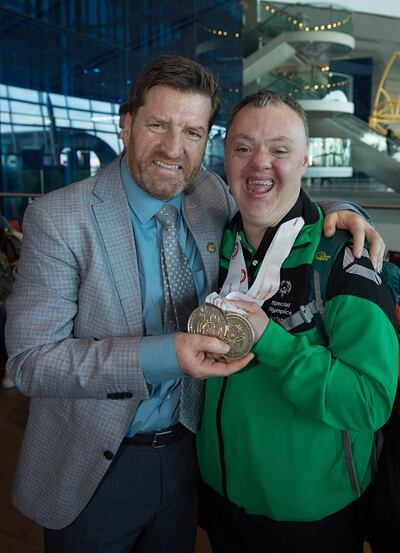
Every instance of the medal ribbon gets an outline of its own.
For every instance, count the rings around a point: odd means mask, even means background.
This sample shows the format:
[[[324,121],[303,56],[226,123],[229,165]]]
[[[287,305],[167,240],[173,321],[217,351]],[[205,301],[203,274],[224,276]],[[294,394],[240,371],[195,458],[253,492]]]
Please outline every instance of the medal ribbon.
[[[206,297],[205,301],[218,307],[224,311],[228,311],[245,314],[243,310],[230,303],[229,299],[240,299],[255,302],[262,306],[265,301],[277,293],[280,285],[280,268],[287,257],[304,223],[303,217],[297,217],[282,224],[277,231],[267,251],[253,285],[249,289],[248,284],[247,269],[240,240],[239,233],[237,233],[233,251],[229,265],[228,273],[220,293],[214,292]]]

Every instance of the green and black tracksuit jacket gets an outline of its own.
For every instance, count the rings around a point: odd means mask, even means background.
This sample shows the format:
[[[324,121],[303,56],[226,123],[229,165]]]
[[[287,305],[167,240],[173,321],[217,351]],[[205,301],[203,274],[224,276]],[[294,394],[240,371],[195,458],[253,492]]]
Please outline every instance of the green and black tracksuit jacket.
[[[338,255],[329,277],[326,301],[326,327],[329,337],[329,347],[324,347],[313,322],[302,324],[289,334],[278,322],[309,302],[309,286],[312,262],[323,230],[323,215],[302,191],[298,201],[282,222],[301,215],[306,221],[282,267],[280,290],[262,306],[270,318],[267,328],[252,350],[256,357],[246,368],[227,378],[211,378],[207,380],[204,412],[197,442],[201,474],[207,484],[249,513],[267,516],[276,520],[305,521],[318,520],[341,509],[356,499],[350,483],[343,455],[342,430],[349,431],[356,473],[363,492],[371,480],[371,453],[375,431],[388,419],[396,392],[398,344],[395,328],[393,295],[387,285],[377,278],[365,250],[362,259],[354,260],[348,247]],[[239,213],[225,232],[221,250],[221,283],[226,274],[237,231],[241,234],[242,246],[248,269],[250,287],[277,228],[268,228],[257,252],[246,241]]]

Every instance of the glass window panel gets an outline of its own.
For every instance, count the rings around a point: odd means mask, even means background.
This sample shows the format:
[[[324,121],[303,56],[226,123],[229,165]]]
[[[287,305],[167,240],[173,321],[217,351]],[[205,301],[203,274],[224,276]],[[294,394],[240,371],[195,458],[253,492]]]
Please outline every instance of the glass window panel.
[[[53,109],[53,113],[55,117],[68,118],[68,111],[65,109],[54,107]]]
[[[313,137],[310,140],[310,166],[321,167],[345,167],[350,166],[350,158],[351,152],[350,143],[350,139],[345,139],[326,137],[327,138]]]
[[[112,113],[113,109],[112,104],[111,104],[107,102],[96,101],[92,100],[91,102],[91,106],[93,111],[98,111],[104,113]]]
[[[49,94],[52,105],[56,106],[60,106],[65,107],[66,105],[66,97],[63,95],[55,94],[51,93]]]
[[[72,128],[83,129],[93,129],[93,124],[90,122],[81,121],[75,120],[71,120],[71,126]]]
[[[10,121],[10,114],[7,112],[1,112],[0,115],[0,120],[4,123],[9,123]]]
[[[12,122],[15,124],[25,124],[38,125],[42,126],[44,122],[42,117],[36,117],[31,115],[19,114],[15,114],[11,113]]]
[[[38,92],[39,103],[47,106],[48,98],[49,94],[47,92],[39,91]]]
[[[25,102],[15,101],[11,101],[11,111],[14,113],[20,113],[34,115],[41,115],[41,110],[39,105]]]
[[[104,114],[94,113],[91,118],[94,123],[107,124],[111,124],[114,120],[114,116],[110,114]]]
[[[8,95],[7,91],[7,87],[5,85],[1,84],[0,85],[0,96],[7,97]]]
[[[27,132],[31,132],[35,133],[35,136],[37,136],[37,133],[42,131],[36,126],[24,125],[13,125],[13,132],[17,134],[18,133],[22,133],[22,132],[26,133]]]
[[[68,119],[60,118],[56,118],[55,123],[57,127],[68,127],[68,129],[71,125],[71,121]]]
[[[49,116],[48,113],[48,109],[47,105],[41,104],[40,107],[40,112],[44,117],[48,117]]]
[[[116,154],[120,153],[121,149],[119,145],[119,140],[117,134],[113,134],[100,132],[96,132],[96,136],[101,139],[109,145],[114,150]]]
[[[8,112],[10,108],[9,105],[10,107],[9,101],[4,99],[0,99],[0,111],[6,111]]]
[[[10,98],[11,98],[30,101],[35,102],[39,102],[38,91],[22,88],[9,86],[8,89]]]
[[[69,107],[82,109],[89,110],[90,108],[88,99],[71,97],[67,97],[67,103]]]
[[[88,111],[84,111],[72,110],[70,109],[68,113],[69,113],[69,117],[72,119],[79,119],[90,120],[91,118],[91,113]]]
[[[119,131],[115,125],[108,125],[103,123],[95,122],[95,129],[100,131],[104,131],[112,133],[118,133]]]
[[[0,132],[5,134],[6,133],[11,133],[12,128],[11,127],[10,125],[5,124],[1,123],[0,126]]]

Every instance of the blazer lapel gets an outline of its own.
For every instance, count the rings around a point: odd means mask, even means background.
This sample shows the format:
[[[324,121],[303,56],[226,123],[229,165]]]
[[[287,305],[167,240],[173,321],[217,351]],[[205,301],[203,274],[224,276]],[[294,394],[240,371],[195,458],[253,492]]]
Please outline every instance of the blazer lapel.
[[[208,289],[210,291],[214,290],[217,282],[219,269],[219,239],[216,232],[214,219],[209,215],[208,210],[203,208],[206,204],[202,199],[202,184],[201,180],[205,178],[201,171],[191,186],[183,195],[183,214],[187,225],[195,241],[204,265]]]
[[[112,273],[129,329],[132,333],[136,333],[143,328],[142,308],[140,282],[138,270],[135,242],[127,200],[120,174],[120,156],[109,165],[100,175],[93,191],[98,200],[93,203],[93,210],[109,261]]]

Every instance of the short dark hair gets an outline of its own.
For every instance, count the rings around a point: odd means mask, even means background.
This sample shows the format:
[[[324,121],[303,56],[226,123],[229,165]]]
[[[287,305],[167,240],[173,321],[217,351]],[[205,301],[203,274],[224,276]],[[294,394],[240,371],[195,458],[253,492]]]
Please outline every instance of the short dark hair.
[[[140,106],[144,106],[146,94],[153,86],[161,85],[167,86],[185,92],[191,92],[201,94],[210,98],[212,111],[209,123],[209,131],[219,111],[220,105],[218,82],[214,75],[207,69],[196,61],[176,55],[170,55],[160,57],[153,62],[146,65],[140,72],[136,78],[131,88],[129,99],[129,112],[133,117]]]
[[[120,116],[126,115],[129,111],[129,103],[130,102],[126,101],[122,103],[121,103],[119,107],[119,112],[118,112]]]
[[[284,104],[291,108],[299,117],[303,123],[306,137],[308,144],[309,136],[309,130],[307,116],[303,108],[296,100],[289,96],[273,90],[265,89],[247,96],[240,102],[234,106],[228,118],[226,129],[226,134],[227,134],[232,123],[238,112],[246,106],[250,104],[259,108],[271,106],[276,107]]]

